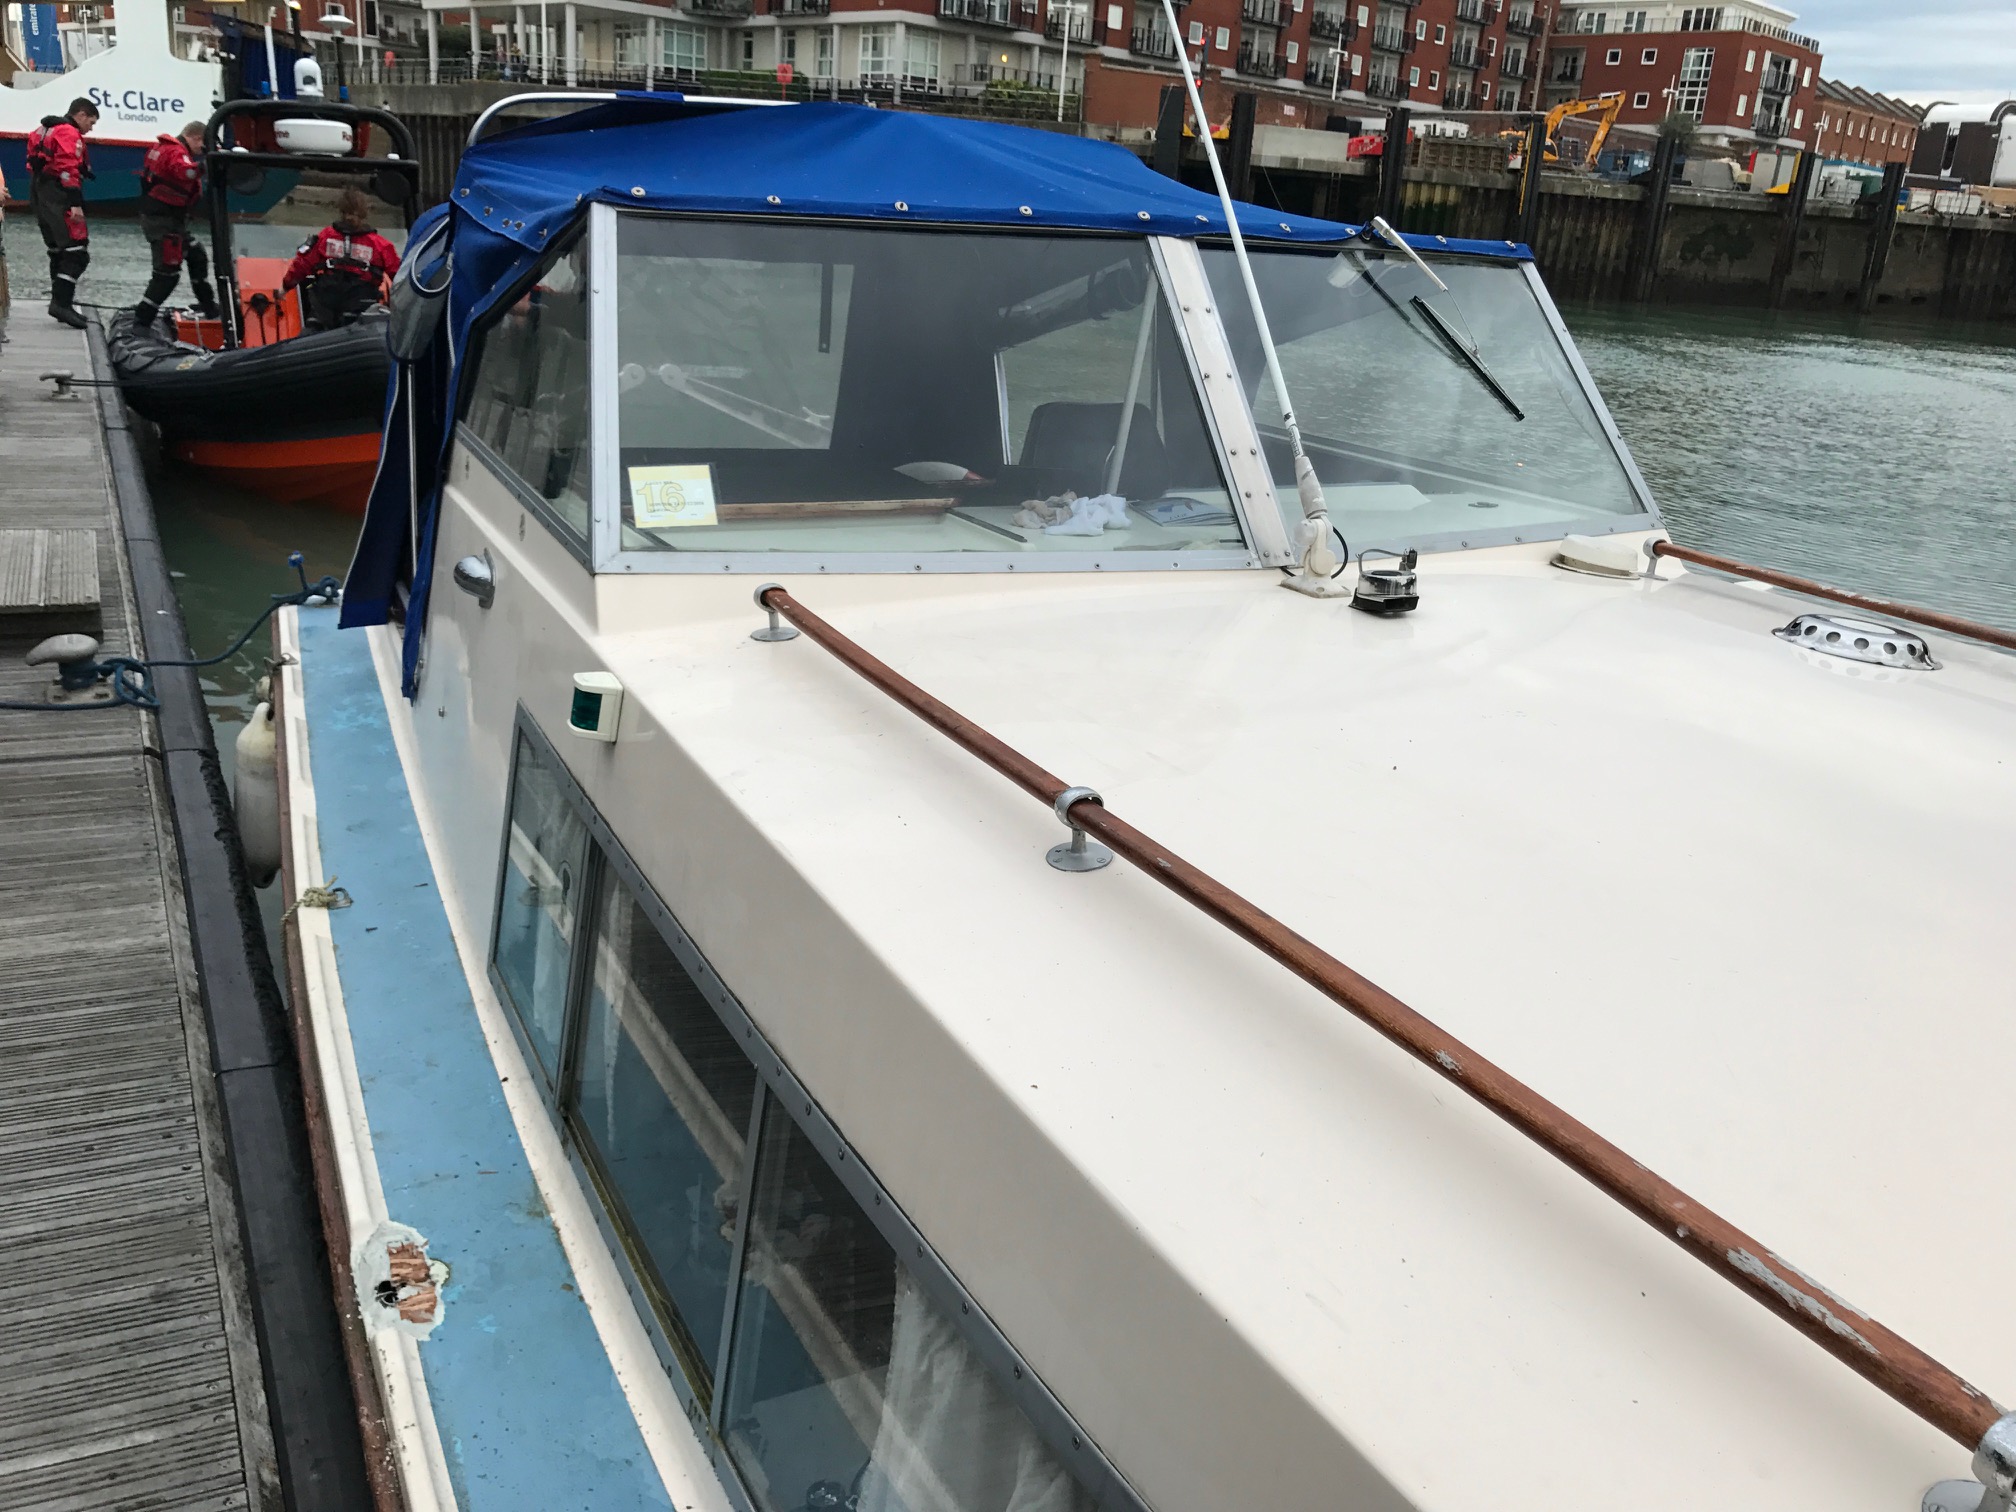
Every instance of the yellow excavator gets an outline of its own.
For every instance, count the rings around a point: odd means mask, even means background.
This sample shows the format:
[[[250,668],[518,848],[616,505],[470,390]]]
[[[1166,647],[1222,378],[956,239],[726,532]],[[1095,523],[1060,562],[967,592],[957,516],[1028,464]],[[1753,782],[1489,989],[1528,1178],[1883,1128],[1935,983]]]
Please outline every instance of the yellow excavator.
[[[1548,112],[1544,121],[1545,135],[1544,162],[1552,165],[1561,161],[1557,135],[1559,128],[1568,117],[1596,114],[1600,117],[1597,130],[1582,160],[1585,165],[1593,166],[1620,114],[1626,98],[1620,91],[1588,99],[1578,99],[1562,103]],[[1525,133],[1514,130],[1501,133],[1507,140],[1522,141]]]

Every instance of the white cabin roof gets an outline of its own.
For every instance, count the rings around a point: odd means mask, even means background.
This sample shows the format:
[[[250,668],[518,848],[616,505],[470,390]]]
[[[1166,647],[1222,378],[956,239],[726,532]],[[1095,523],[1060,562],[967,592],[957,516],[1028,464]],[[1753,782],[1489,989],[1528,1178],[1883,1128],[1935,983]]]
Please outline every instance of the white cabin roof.
[[[1538,1512],[1620,1501],[1644,1512],[1730,1506],[1900,1512],[1967,1455],[1371,1031],[1126,864],[1075,877],[1043,865],[1058,821],[811,643],[754,644],[748,578],[597,579],[598,652],[629,689],[637,732],[569,763],[671,908],[846,1136],[1020,1350],[1158,1512],[1363,1506]],[[2016,819],[2016,662],[1934,635],[1941,672],[1885,671],[1822,659],[1768,635],[1807,603],[1694,575],[1659,584],[1576,577],[1545,565],[1551,545],[1427,558],[1419,613],[1387,622],[1280,591],[1273,573],[787,578],[806,605],[941,698],[1371,977],[1855,1303],[1990,1391],[2016,1377],[2016,1320],[1997,1307],[2016,1224],[1982,1178],[2005,1123],[1996,1068],[2016,1057],[2016,989],[2005,967]]]

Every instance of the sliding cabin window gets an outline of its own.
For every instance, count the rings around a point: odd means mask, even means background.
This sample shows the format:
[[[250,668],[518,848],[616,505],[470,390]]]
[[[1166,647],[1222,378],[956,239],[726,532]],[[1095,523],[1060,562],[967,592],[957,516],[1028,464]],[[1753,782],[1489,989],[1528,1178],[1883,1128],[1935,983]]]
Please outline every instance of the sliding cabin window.
[[[502,886],[497,909],[493,956],[497,979],[549,1084],[559,1077],[573,943],[581,914],[589,850],[587,829],[560,786],[556,769],[521,733],[504,848]]]
[[[722,1327],[729,1292],[749,1123],[756,1095],[756,1072],[622,880],[605,870],[598,898],[571,1111],[573,1129],[591,1156],[603,1195],[635,1249],[689,1372],[710,1383],[718,1374]]]
[[[652,893],[533,724],[520,712],[492,972],[535,1056],[561,1068],[548,1087],[572,1153],[587,1174],[687,1400],[736,1503],[755,1512],[850,1507],[866,1512],[1145,1512],[1129,1488],[1036,1380],[836,1134]]]
[[[582,238],[541,267],[532,284],[494,313],[476,337],[462,419],[467,431],[527,494],[542,504],[541,517],[583,549],[588,537],[591,466],[587,252]]]
[[[802,1507],[855,1507],[864,1512],[1092,1512],[1096,1504],[1055,1457],[785,1109],[773,1098],[763,1122],[723,1423],[728,1447],[761,1512],[797,1512]]]

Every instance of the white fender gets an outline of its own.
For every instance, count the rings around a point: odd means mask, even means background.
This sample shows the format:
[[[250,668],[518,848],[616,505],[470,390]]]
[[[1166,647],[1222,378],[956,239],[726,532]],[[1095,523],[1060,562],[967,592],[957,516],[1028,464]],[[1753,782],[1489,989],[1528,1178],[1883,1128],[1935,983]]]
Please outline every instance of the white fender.
[[[277,769],[277,740],[271,703],[260,702],[236,739],[235,748],[234,812],[248,871],[254,887],[270,885],[280,866],[280,820]]]

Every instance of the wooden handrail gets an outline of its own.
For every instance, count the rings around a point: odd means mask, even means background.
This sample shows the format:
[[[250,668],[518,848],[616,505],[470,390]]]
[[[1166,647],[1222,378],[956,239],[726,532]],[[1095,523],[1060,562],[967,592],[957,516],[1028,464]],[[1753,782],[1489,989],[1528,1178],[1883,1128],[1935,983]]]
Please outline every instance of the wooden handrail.
[[[1631,1158],[1628,1154],[1392,995],[1094,801],[1080,800],[1067,811],[1069,822],[1096,837],[1139,869],[1258,948],[1465,1092],[1919,1416],[1972,1451],[2003,1412],[1989,1397],[1950,1369],[1776,1256],[1767,1247]],[[1032,796],[1052,807],[1068,784],[908,680],[797,601],[787,590],[773,585],[759,592],[758,603],[777,613],[859,675]]]
[[[1733,576],[1760,582],[1934,628],[2011,650],[2016,650],[2016,634],[1945,613],[1841,589],[1773,569],[1762,568],[1662,539],[1653,541],[1649,549],[1654,557],[1669,557]]]

